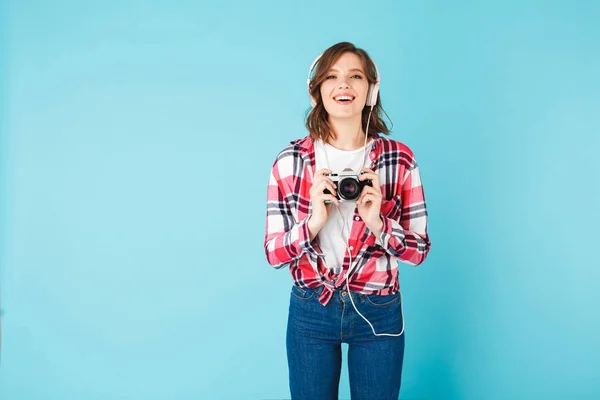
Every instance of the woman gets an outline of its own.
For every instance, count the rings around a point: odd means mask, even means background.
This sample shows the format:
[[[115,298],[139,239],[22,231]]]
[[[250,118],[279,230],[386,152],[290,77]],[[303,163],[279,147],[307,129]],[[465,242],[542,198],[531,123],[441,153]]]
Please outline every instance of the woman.
[[[382,137],[390,133],[381,116],[382,110],[378,92],[380,79],[376,66],[365,51],[343,41],[327,49],[311,66],[308,82],[312,108],[307,117],[308,136],[291,142],[275,159],[268,186],[267,222],[264,246],[268,262],[277,269],[289,265],[293,280],[291,291],[286,342],[292,399],[337,399],[341,365],[341,343],[348,343],[348,368],[352,399],[398,399],[404,351],[404,327],[398,278],[398,260],[416,266],[424,261],[430,249],[425,201],[417,164],[411,150],[403,143]]]

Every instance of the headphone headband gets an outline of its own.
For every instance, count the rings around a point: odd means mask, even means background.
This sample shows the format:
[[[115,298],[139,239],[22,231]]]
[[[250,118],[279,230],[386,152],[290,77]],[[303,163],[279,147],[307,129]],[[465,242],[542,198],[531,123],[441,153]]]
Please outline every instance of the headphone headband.
[[[373,60],[373,62],[376,72],[376,82],[372,84],[369,84],[369,91],[367,95],[366,105],[373,107],[376,105],[377,99],[380,83],[380,77],[379,72],[377,66]],[[308,73],[307,82],[308,90],[311,103],[313,109],[316,105],[316,101],[310,93],[310,88],[311,74],[317,63],[320,59],[324,53],[321,53],[312,63]]]

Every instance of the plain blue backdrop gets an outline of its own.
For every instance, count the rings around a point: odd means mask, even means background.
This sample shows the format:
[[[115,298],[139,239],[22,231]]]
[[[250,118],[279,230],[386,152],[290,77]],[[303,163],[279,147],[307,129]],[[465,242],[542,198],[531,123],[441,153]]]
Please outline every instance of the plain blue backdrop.
[[[289,399],[285,335],[291,278],[287,269],[276,271],[267,264],[263,250],[267,180],[275,156],[291,140],[305,136],[306,74],[311,62],[323,49],[344,40],[366,49],[381,69],[381,100],[393,123],[392,137],[410,146],[419,162],[428,208],[432,250],[426,262],[417,268],[401,265],[400,274],[406,320],[406,350],[401,399],[600,399],[600,263],[597,255],[600,221],[600,141],[600,5],[594,1],[301,1],[146,2],[105,0],[101,2],[7,0],[0,5],[0,279],[2,319],[1,399]],[[340,398],[349,399],[345,346]]]

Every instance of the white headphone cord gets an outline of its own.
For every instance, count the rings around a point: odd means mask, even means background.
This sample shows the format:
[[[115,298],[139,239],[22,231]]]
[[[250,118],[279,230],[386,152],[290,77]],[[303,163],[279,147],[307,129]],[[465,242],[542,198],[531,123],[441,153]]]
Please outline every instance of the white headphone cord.
[[[372,330],[375,336],[390,336],[395,337],[403,335],[405,323],[404,318],[402,296],[401,291],[399,291],[400,297],[400,304],[402,320],[402,329],[400,333],[396,334],[381,333],[381,334],[376,333],[373,326],[363,314],[359,311],[354,302],[351,292],[349,288],[349,278],[351,270],[352,264],[352,258],[351,251],[349,245],[350,234],[349,230],[346,239],[345,244],[350,258],[349,265],[345,280],[346,280],[346,286],[348,295],[357,313],[368,323]],[[366,132],[365,133],[365,137],[363,162],[360,169],[364,166],[366,158],[366,146],[368,134],[368,129],[370,121],[372,110],[373,112],[373,106],[371,106],[371,110],[369,113]],[[335,207],[343,220],[343,225],[340,233],[343,235],[344,228],[348,226],[346,219],[342,213],[336,205]]]
[[[346,282],[346,287],[348,295],[357,313],[368,323],[372,330],[375,336],[389,336],[394,337],[403,335],[405,325],[403,309],[403,304],[401,291],[399,291],[400,299],[400,303],[402,322],[402,329],[400,333],[396,334],[381,333],[381,334],[375,332],[373,325],[370,322],[358,309],[355,304],[349,286],[349,278],[351,270],[352,264],[352,258],[351,251],[349,245],[349,241],[350,235],[349,232],[346,241],[346,249],[350,258],[349,263],[348,271],[345,278]],[[340,210],[335,206],[342,218],[344,226],[348,226],[346,220]]]

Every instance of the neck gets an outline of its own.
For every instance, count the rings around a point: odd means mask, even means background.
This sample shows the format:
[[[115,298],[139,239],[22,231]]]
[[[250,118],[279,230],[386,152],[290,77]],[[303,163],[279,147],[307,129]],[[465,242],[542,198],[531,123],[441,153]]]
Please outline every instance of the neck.
[[[361,115],[357,115],[356,118],[348,119],[337,119],[329,118],[329,122],[333,130],[334,137],[329,139],[328,143],[334,147],[343,150],[353,150],[362,147],[365,143],[365,134],[361,125]]]

